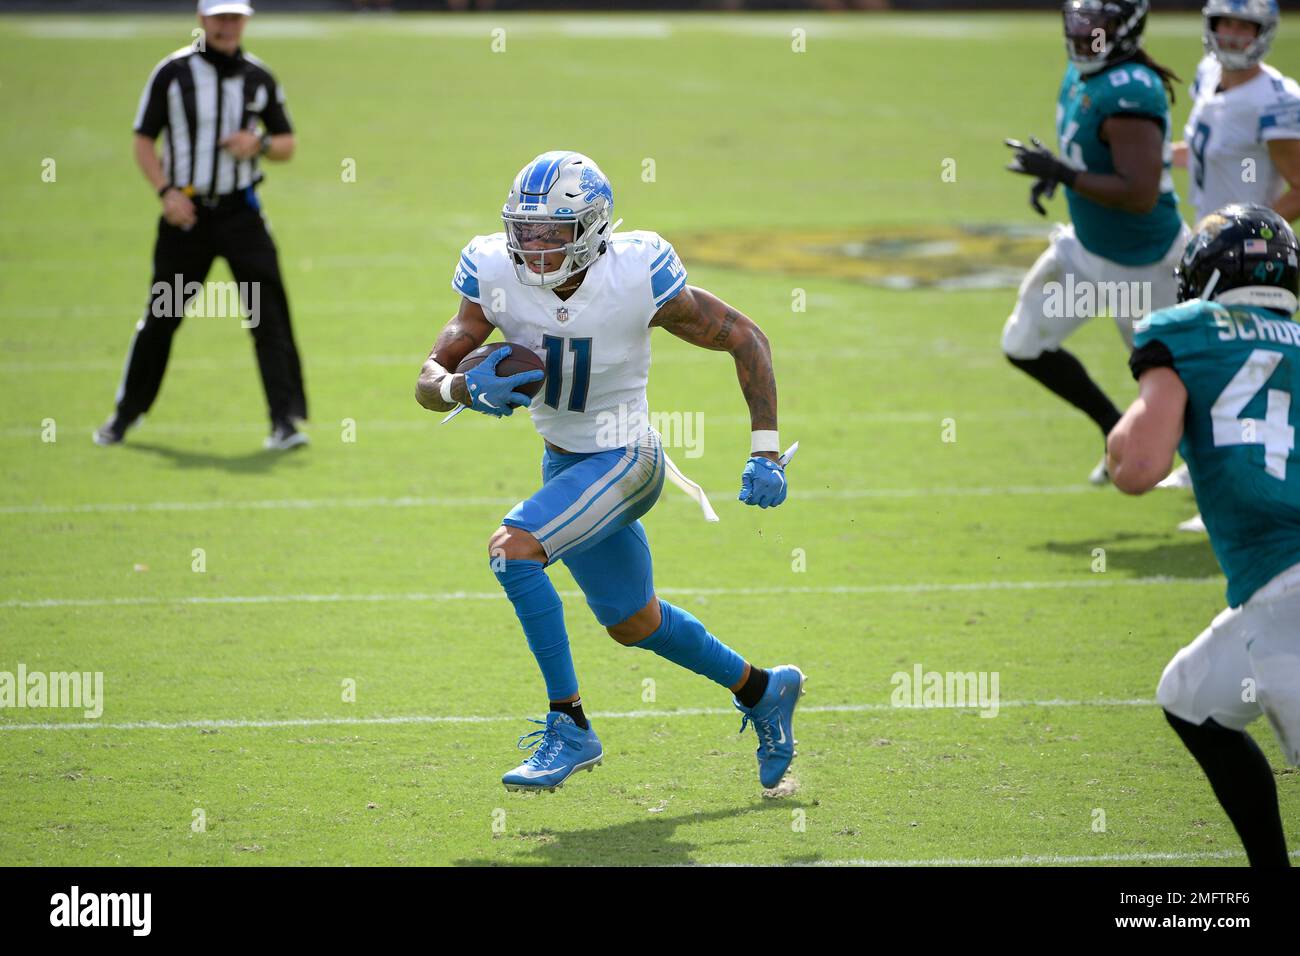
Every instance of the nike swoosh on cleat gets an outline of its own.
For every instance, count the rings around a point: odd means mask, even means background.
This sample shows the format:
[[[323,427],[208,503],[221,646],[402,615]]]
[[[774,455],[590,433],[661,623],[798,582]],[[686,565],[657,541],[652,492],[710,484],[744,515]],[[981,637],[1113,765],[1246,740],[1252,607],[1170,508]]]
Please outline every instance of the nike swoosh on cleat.
[[[527,779],[533,779],[551,774],[556,772],[556,770],[547,769],[545,770],[536,770],[522,769],[517,772],[518,775]]]

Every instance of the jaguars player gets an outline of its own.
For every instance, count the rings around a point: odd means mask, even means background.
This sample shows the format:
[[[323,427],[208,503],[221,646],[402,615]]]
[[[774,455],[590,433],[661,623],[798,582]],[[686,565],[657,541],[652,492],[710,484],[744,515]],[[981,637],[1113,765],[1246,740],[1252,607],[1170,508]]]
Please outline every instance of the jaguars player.
[[[1213,549],[1226,576],[1228,607],[1166,666],[1156,694],[1169,722],[1201,766],[1240,837],[1252,865],[1289,866],[1273,774],[1264,755],[1244,728],[1262,713],[1269,718],[1289,763],[1300,766],[1300,456],[1295,439],[1300,416],[1300,323],[1294,321],[1300,290],[1299,245],[1286,219],[1261,205],[1229,205],[1203,221],[1179,264],[1180,306],[1154,313],[1138,326],[1131,366],[1141,392],[1109,437],[1109,465],[1118,489],[1138,495],[1155,486],[1168,471],[1176,447],[1187,461]]]
[[[730,689],[746,724],[755,726],[760,783],[769,789],[779,783],[794,754],[792,718],[805,678],[797,667],[756,668],[710,633],[691,613],[655,596],[648,539],[639,519],[656,503],[665,477],[665,457],[658,434],[649,425],[646,393],[652,329],[661,328],[699,347],[731,353],[752,421],[751,454],[744,468],[739,501],[763,508],[781,505],[788,491],[779,452],[775,379],[768,341],[754,322],[707,291],[688,285],[686,272],[670,243],[651,231],[615,233],[612,186],[596,164],[583,154],[562,150],[542,153],[516,175],[502,214],[505,231],[475,238],[463,249],[451,285],[461,297],[458,313],[441,332],[419,376],[416,399],[427,409],[443,411],[462,405],[497,418],[531,403],[516,387],[542,377],[540,370],[498,377],[494,367],[509,350],[500,349],[464,375],[452,371],[497,328],[508,341],[532,347],[546,363],[545,385],[530,405],[533,424],[544,440],[541,489],[509,511],[489,541],[490,566],[512,603],[545,682],[550,708],[541,729],[519,739],[532,755],[502,778],[507,790],[553,790],[574,772],[600,764],[603,748],[583,709],[560,599],[546,573],[547,566],[562,560],[580,586],[595,617],[617,643],[655,653]]]
[[[1136,294],[1129,297],[1129,314],[1113,316],[1126,345],[1132,345],[1132,322],[1150,308],[1164,308],[1177,302],[1173,270],[1190,233],[1181,218],[1170,169],[1171,150],[1169,105],[1176,75],[1151,59],[1140,46],[1149,6],[1147,0],[1070,0],[1062,7],[1068,61],[1059,95],[1056,127],[1062,159],[1034,140],[1032,147],[1008,139],[1014,153],[1009,170],[1035,178],[1030,197],[1032,208],[1046,216],[1041,200],[1064,184],[1072,223],[1055,227],[1048,247],[1023,280],[1015,307],[1002,330],[1002,348],[1010,362],[1089,416],[1105,436],[1120,418],[1120,411],[1073,354],[1062,347],[1066,338],[1092,316],[1053,306],[1061,300],[1054,294],[1072,275],[1075,287],[1119,283]],[[1089,476],[1094,485],[1106,483],[1105,457]]]
[[[1270,206],[1290,222],[1300,216],[1300,99],[1300,85],[1264,62],[1279,27],[1280,15],[1276,0],[1210,0],[1204,8],[1203,44],[1206,54],[1199,66],[1192,88],[1194,103],[1184,131],[1184,140],[1174,145],[1173,165],[1189,169],[1190,195],[1198,220],[1229,203],[1250,202]],[[1161,483],[1161,487],[1190,487],[1190,478],[1185,464]],[[1199,515],[1178,525],[1181,531],[1204,532],[1204,523]]]

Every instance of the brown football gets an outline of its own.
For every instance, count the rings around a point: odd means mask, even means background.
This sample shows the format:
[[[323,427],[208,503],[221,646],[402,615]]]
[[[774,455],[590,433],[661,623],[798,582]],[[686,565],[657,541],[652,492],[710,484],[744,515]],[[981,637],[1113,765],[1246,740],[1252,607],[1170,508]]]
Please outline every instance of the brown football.
[[[456,369],[456,373],[464,373],[478,365],[500,348],[507,347],[511,350],[510,354],[502,358],[495,368],[498,377],[506,377],[523,372],[538,370],[543,371],[543,378],[533,382],[529,382],[518,385],[515,390],[531,398],[541,390],[545,382],[545,368],[543,360],[530,348],[516,343],[498,341],[482,345],[471,352],[460,362]]]

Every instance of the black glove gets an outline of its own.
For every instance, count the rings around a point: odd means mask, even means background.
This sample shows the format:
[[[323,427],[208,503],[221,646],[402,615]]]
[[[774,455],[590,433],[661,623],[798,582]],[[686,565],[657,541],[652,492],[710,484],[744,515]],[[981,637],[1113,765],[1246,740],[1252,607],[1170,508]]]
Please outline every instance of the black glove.
[[[1061,161],[1034,136],[1031,148],[1016,140],[1007,139],[1004,143],[1015,151],[1011,164],[1006,167],[1009,171],[1034,177],[1037,181],[1032,188],[1030,199],[1031,205],[1040,215],[1047,216],[1046,211],[1040,201],[1042,197],[1052,198],[1058,184],[1063,183],[1068,187],[1073,187],[1079,171]]]

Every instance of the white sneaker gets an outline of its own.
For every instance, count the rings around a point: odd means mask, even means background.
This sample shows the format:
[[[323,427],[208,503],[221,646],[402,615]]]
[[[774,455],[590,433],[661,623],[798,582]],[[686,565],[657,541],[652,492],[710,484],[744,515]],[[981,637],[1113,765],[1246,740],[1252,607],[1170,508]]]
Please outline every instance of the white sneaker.
[[[1102,459],[1092,471],[1088,478],[1089,483],[1095,486],[1100,487],[1110,484],[1111,478],[1107,466],[1107,460],[1104,454]]]
[[[127,431],[136,424],[136,421],[124,424],[115,413],[107,419],[92,435],[94,443],[101,446],[109,446],[123,443]]]
[[[307,444],[309,440],[307,435],[297,430],[292,423],[287,422],[274,426],[272,433],[264,440],[264,448],[269,450],[286,451]]]
[[[1169,489],[1192,489],[1192,482],[1188,467],[1185,462],[1157,484],[1156,488]]]
[[[1198,513],[1190,519],[1180,523],[1177,530],[1184,532],[1206,534],[1207,530],[1201,515]]]

